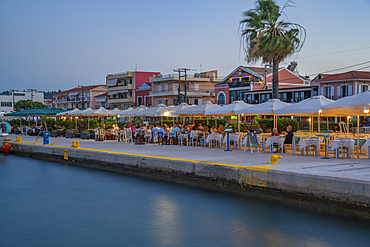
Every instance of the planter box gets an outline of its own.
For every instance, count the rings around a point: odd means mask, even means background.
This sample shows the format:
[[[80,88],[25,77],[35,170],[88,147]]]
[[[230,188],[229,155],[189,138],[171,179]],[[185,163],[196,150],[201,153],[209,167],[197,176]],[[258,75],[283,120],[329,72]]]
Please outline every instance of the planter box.
[[[85,134],[81,133],[80,135],[81,139],[90,139],[90,134]]]
[[[65,136],[67,138],[74,138],[74,136],[75,138],[74,133],[66,133]]]
[[[58,135],[58,133],[50,133],[50,137],[55,137],[55,139]]]

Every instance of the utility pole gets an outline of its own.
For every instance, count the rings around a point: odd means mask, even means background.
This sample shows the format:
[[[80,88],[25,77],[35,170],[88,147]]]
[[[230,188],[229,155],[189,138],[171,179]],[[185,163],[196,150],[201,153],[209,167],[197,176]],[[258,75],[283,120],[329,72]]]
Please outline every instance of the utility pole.
[[[81,102],[82,100],[81,105],[84,109],[84,87],[82,84],[81,88],[82,87]]]
[[[31,91],[31,107],[33,110],[33,92],[37,90],[35,89],[27,89]]]
[[[12,111],[14,111],[15,98],[14,95],[14,88],[12,91]]]
[[[185,72],[185,96],[184,94],[185,98],[184,100],[187,104],[187,76],[186,72],[192,69],[186,68],[180,68],[172,70],[175,72],[179,72],[179,79],[178,96],[178,101],[179,105],[181,103],[180,98],[181,100],[180,94],[181,96],[181,72]]]

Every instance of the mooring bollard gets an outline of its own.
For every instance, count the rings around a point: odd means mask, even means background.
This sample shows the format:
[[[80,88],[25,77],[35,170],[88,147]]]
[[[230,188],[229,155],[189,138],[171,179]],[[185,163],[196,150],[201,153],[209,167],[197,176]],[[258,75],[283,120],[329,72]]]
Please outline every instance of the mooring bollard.
[[[49,146],[55,146],[55,142],[51,142],[53,143]]]
[[[21,137],[16,137],[16,142],[22,142]]]
[[[72,147],[76,147],[75,146],[76,141],[72,141]]]
[[[271,155],[270,159],[270,163],[268,161],[267,164],[280,164],[278,162],[278,159],[280,159],[283,157],[279,155]]]
[[[81,143],[76,141],[75,146],[75,148],[79,148],[79,144]]]

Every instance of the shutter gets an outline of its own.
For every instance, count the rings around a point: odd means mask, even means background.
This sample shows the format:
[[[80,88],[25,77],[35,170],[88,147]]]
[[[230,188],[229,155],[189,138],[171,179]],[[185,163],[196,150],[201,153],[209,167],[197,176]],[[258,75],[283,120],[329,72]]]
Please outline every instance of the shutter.
[[[202,105],[202,99],[198,99],[198,105]]]
[[[324,95],[324,87],[321,87],[321,95]],[[327,95],[324,96],[329,97]]]
[[[330,91],[330,97],[327,98],[334,100],[334,86],[331,86],[331,91],[330,89],[331,93]]]
[[[348,85],[348,96],[351,96],[352,94],[352,85]]]
[[[337,92],[336,96],[337,94],[337,99],[339,99],[341,95],[340,90],[341,86],[337,86]]]
[[[173,83],[173,92],[177,92],[178,90],[178,85],[180,84],[176,83]]]

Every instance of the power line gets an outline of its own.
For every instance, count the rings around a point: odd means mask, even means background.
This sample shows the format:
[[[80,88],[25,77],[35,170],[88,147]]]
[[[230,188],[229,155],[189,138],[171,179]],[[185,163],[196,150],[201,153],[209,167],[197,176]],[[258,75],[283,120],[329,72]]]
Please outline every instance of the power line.
[[[315,57],[329,55],[343,53],[354,51],[362,50],[366,49],[370,49],[370,47],[362,47],[364,48],[360,48],[348,50],[333,52],[320,54],[312,55],[311,56],[299,57],[296,59],[301,59]]]
[[[327,71],[313,74],[309,75],[310,76],[318,74],[327,73],[331,72],[345,69],[358,66],[363,64],[370,63],[370,60],[368,61],[357,64],[344,67],[340,68]]]

